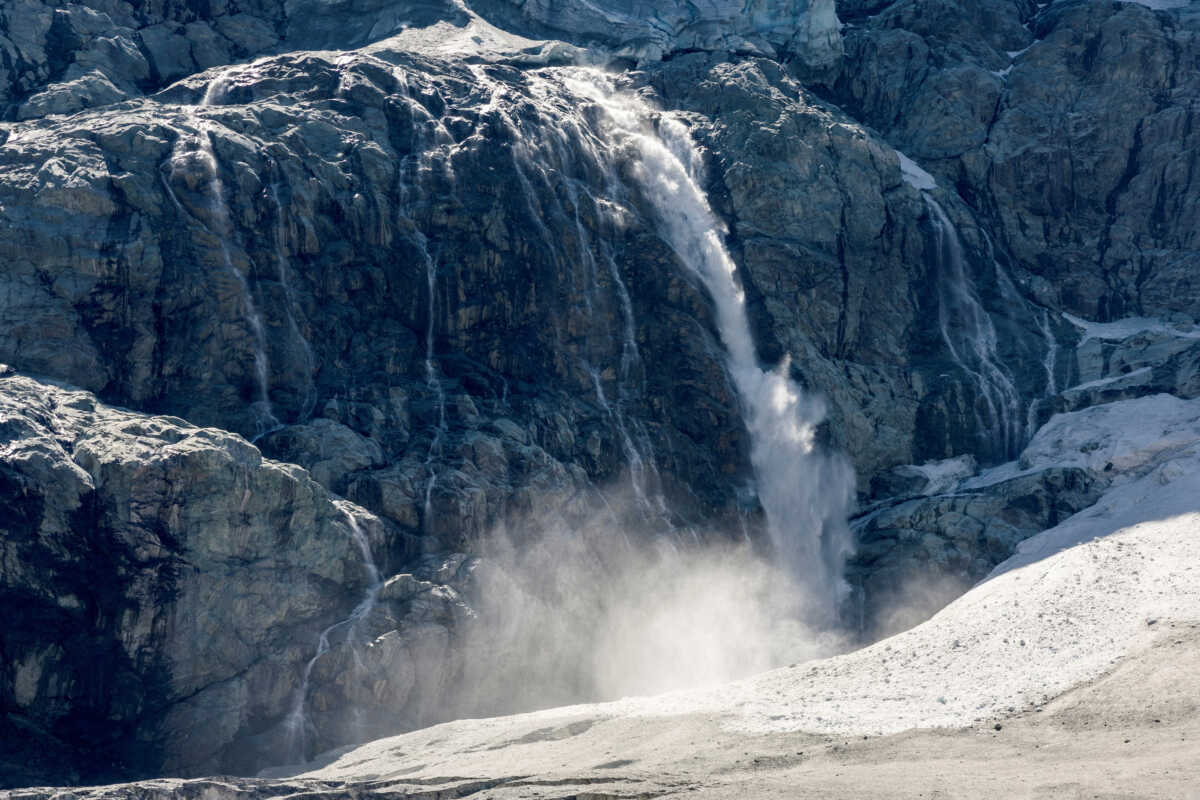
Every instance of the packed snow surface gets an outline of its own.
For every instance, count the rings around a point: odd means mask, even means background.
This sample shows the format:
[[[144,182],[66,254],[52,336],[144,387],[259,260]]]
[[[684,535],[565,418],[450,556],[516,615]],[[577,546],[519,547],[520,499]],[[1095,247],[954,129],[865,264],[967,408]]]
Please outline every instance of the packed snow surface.
[[[1160,319],[1147,317],[1131,317],[1104,323],[1089,321],[1064,312],[1064,317],[1081,331],[1082,335],[1080,345],[1092,338],[1108,341],[1120,341],[1139,334],[1152,333],[1188,339],[1200,339],[1200,329],[1193,325],[1172,325]]]
[[[934,190],[937,185],[933,176],[922,168],[913,160],[900,151],[896,151],[900,164],[902,178],[908,183],[919,190]]]
[[[1054,467],[1078,467],[1102,474],[1114,474],[1114,485],[1136,479],[1168,459],[1186,459],[1200,444],[1200,399],[1186,400],[1166,394],[1152,396],[1094,406],[1080,411],[1055,415],[1037,433],[1017,460],[992,468],[961,484],[960,489],[975,489]]]
[[[890,734],[913,728],[960,727],[1038,705],[1081,683],[1099,676],[1123,657],[1147,646],[1159,620],[1200,620],[1200,513],[1191,512],[1133,524],[1109,536],[1035,560],[1040,551],[1056,551],[1060,542],[1085,538],[1087,525],[1098,523],[1101,529],[1137,516],[1138,510],[1120,506],[1046,532],[1005,571],[968,593],[923,625],[854,653],[767,673],[752,680],[703,693],[624,701],[613,705],[613,714],[654,715],[689,712],[726,713],[726,727],[757,733],[793,731],[846,734]],[[1183,484],[1162,492],[1191,491],[1190,505],[1198,506],[1200,478],[1177,476]],[[1127,493],[1121,500],[1138,500],[1144,493]]]
[[[1200,623],[1200,403],[1162,395],[1095,407],[1051,419],[1021,456],[1025,467],[1074,465],[1095,470],[1126,470],[1095,505],[1028,540],[986,580],[920,626],[855,652],[771,671],[743,681],[712,688],[486,720],[467,720],[440,726],[438,735],[472,747],[539,726],[563,725],[567,720],[705,715],[730,731],[758,734],[797,732],[849,735],[890,734],[916,728],[963,727],[1025,711],[1107,672],[1122,659],[1146,651],[1160,631],[1174,623]],[[391,740],[382,740],[351,751],[313,776],[336,777],[385,768]]]

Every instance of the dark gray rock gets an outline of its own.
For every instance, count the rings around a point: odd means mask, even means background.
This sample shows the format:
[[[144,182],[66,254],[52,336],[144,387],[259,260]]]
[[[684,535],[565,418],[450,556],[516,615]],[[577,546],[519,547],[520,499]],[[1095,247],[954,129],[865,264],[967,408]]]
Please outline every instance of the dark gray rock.
[[[96,395],[0,374],[10,425],[0,482],[12,512],[0,569],[28,616],[7,635],[0,675],[4,741],[21,743],[22,775],[81,781],[146,769],[252,771],[280,756],[280,724],[323,631],[361,601],[366,580],[343,519],[350,512],[367,527],[385,572],[377,604],[312,663],[301,754],[479,709],[452,696],[458,677],[490,661],[464,648],[477,550],[492,532],[543,512],[573,530],[614,497],[605,530],[758,532],[747,441],[708,299],[656,228],[654,211],[629,177],[638,155],[604,136],[596,109],[536,68],[575,60],[642,64],[621,85],[680,115],[702,148],[711,203],[726,224],[762,362],[785,367],[829,407],[820,442],[853,458],[863,501],[874,505],[852,567],[865,629],[877,633],[904,621],[885,608],[932,609],[984,574],[1022,539],[1092,501],[1105,477],[1064,468],[952,495],[910,464],[968,456],[985,465],[1011,458],[1049,414],[1154,392],[1197,395],[1194,99],[1197,15],[1125,4],[842,0],[842,33],[828,0],[749,4],[631,4],[270,0],[147,3],[17,0],[0,10],[0,362],[80,386]],[[1171,325],[1083,337],[1062,311],[1098,319],[1157,314]],[[977,331],[944,319],[951,277],[974,299]],[[959,352],[985,340],[1005,387],[984,384]],[[897,147],[933,173],[938,187],[920,190],[904,177]],[[528,34],[553,33],[577,46],[514,37],[487,22]],[[91,757],[79,753],[102,719],[109,728]],[[379,516],[331,500],[332,490]]]
[[[1025,293],[1042,305],[1101,321],[1142,314],[1195,313],[1195,208],[1189,181],[1195,165],[1192,99],[1196,92],[1197,18],[1185,9],[1155,11],[1135,3],[1056,2],[1035,13],[1029,4],[1002,2],[950,4],[934,0],[905,0],[845,31],[845,64],[832,89],[840,104],[954,187],[986,219],[994,241]]]
[[[315,650],[319,632],[350,612],[368,586],[363,557],[350,531],[350,515],[380,545],[381,525],[362,510],[336,500],[297,467],[265,460],[253,446],[226,431],[192,426],[177,418],[139,414],[107,407],[87,392],[11,374],[0,381],[0,592],[4,607],[13,610],[0,633],[0,704],[5,710],[0,764],[8,784],[54,779],[93,782],[153,770],[194,772],[253,766],[244,754],[246,742],[287,714],[303,665]]]

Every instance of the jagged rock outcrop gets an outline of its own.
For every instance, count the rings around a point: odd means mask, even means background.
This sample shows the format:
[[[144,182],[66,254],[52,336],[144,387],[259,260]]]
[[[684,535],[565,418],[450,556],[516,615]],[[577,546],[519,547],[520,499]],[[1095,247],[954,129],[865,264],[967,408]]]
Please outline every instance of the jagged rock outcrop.
[[[848,566],[847,578],[855,590],[855,614],[864,626],[860,633],[870,641],[895,633],[919,623],[983,578],[999,563],[1011,556],[1021,541],[1056,524],[1096,501],[1103,491],[1104,478],[1078,468],[1052,468],[975,489],[906,500],[868,513],[855,527],[858,549]]]
[[[472,567],[464,557],[408,559],[388,551],[384,525],[369,513],[330,494],[299,467],[266,459],[240,436],[170,417],[139,414],[103,405],[94,395],[65,385],[24,377],[2,366],[0,397],[0,600],[11,613],[0,635],[1,772],[5,786],[51,780],[94,783],[131,774],[247,772],[440,717],[435,709],[465,655],[453,652],[453,635],[472,615],[452,585],[464,586]],[[408,563],[402,574],[379,573],[390,563]]]
[[[205,69],[244,61],[275,50],[335,49],[359,47],[413,25],[426,26],[442,20],[462,25],[467,15],[453,3],[436,0],[361,0],[352,3],[323,0],[214,0],[200,4],[171,0],[156,3],[143,0],[74,0],[60,3],[47,0],[17,0],[0,11],[0,101],[6,119],[25,119],[76,112],[138,97]]]
[[[365,54],[339,66],[317,57],[289,57],[184,84],[141,108],[15,128],[7,143],[6,209],[33,209],[3,247],[12,260],[2,352],[19,367],[59,376],[120,402],[256,435],[280,423],[306,422],[314,412],[372,440],[361,446],[345,434],[336,440],[355,450],[378,448],[392,472],[328,474],[329,484],[367,503],[409,532],[435,532],[440,549],[487,530],[524,485],[548,489],[616,479],[631,446],[653,459],[700,519],[734,502],[724,474],[737,459],[740,436],[718,351],[702,338],[682,347],[672,331],[706,318],[705,301],[671,265],[671,252],[635,217],[617,229],[587,192],[559,200],[550,184],[583,169],[605,169],[582,152],[553,151],[547,127],[489,110],[487,100],[529,91],[521,72],[504,68],[473,68],[395,52],[393,65]],[[266,450],[314,465],[330,436],[302,436],[316,452],[309,458],[296,454],[300,433],[263,438]],[[592,274],[578,261],[581,248],[612,248]],[[636,343],[611,335],[641,318],[666,323],[638,331]],[[337,461],[341,469],[378,466],[378,457],[355,454]],[[439,532],[423,520],[429,510],[449,521]],[[659,299],[675,295],[678,311],[665,311]],[[643,371],[649,361],[673,365],[669,371]],[[211,106],[194,106],[216,83]]]
[[[73,0],[64,4],[47,0],[16,0],[0,12],[0,104],[5,118],[22,120],[101,107],[147,94],[189,75],[274,52],[358,48],[410,29],[442,24],[462,28],[477,11],[513,30],[610,48],[615,55],[655,61],[675,52],[700,49],[751,52],[796,59],[814,71],[830,70],[841,55],[840,29],[832,0],[757,0],[749,5],[731,2],[681,3],[636,3],[493,0],[458,2],[451,0],[215,0],[201,4],[136,0]]]
[[[993,568],[1016,553],[1021,542],[1085,510],[1102,520],[1110,501],[1096,502],[1112,488],[1127,490],[1141,478],[1163,486],[1188,470],[1181,462],[1196,446],[1197,403],[1172,394],[1140,394],[1139,399],[1122,401],[1113,396],[1087,408],[1055,415],[1037,433],[1017,460],[982,472],[967,459],[896,469],[894,477],[909,479],[906,488],[891,487],[898,497],[866,512],[854,523],[860,548],[848,564],[847,578],[855,587],[855,601],[867,636],[873,639],[913,626],[991,573]],[[1109,531],[1098,521],[1090,535],[1098,538]]]

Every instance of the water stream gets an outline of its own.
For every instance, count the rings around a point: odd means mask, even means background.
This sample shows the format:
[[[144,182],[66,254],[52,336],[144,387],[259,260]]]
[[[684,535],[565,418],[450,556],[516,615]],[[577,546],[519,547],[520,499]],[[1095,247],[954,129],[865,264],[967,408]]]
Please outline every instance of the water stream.
[[[199,110],[214,105],[225,85],[224,76],[218,76],[208,84],[199,105],[187,111],[188,120],[195,129],[194,137],[179,136],[169,160],[169,174],[161,181],[178,212],[187,214],[172,186],[180,170],[190,169],[190,160],[197,158],[204,173],[208,203],[208,219],[196,219],[218,241],[223,265],[227,273],[232,276],[238,289],[242,317],[250,331],[253,345],[253,371],[256,389],[256,398],[251,406],[255,430],[250,439],[254,442],[263,435],[282,426],[274,412],[269,393],[271,370],[267,351],[265,324],[255,303],[247,275],[235,264],[230,245],[234,231],[212,138],[211,123]]]
[[[318,661],[330,651],[332,634],[345,628],[344,646],[352,648],[353,663],[362,669],[357,650],[368,643],[359,639],[359,625],[373,610],[383,583],[372,554],[367,536],[352,513],[343,509],[349,531],[361,555],[363,566],[368,578],[368,585],[363,598],[345,619],[340,620],[325,628],[319,635],[315,654],[306,662],[300,684],[293,694],[292,707],[283,722],[286,748],[286,763],[301,764],[313,755],[316,732],[308,713],[308,698],[313,670]]]
[[[996,328],[978,298],[968,274],[964,249],[957,230],[939,203],[927,192],[922,192],[933,224],[938,269],[937,284],[939,295],[938,311],[941,336],[953,360],[970,379],[986,414],[980,413],[979,403],[975,404],[977,434],[988,446],[999,450],[1003,458],[1013,457],[1024,443],[1026,416],[1021,411],[1021,400],[1011,375],[998,355]],[[999,437],[994,445],[989,437]]]
[[[727,357],[727,368],[740,399],[743,418],[752,440],[751,457],[758,493],[776,555],[804,592],[805,615],[813,621],[831,625],[845,589],[840,570],[853,545],[846,519],[853,492],[853,470],[844,459],[827,455],[816,444],[816,432],[826,413],[821,399],[806,394],[791,378],[787,358],[773,370],[760,367],[735,263],[724,243],[725,228],[710,207],[702,186],[702,159],[686,127],[673,115],[657,112],[638,96],[617,90],[611,77],[594,70],[574,69],[555,73],[570,92],[602,108],[605,132],[614,153],[632,150],[637,156],[631,174],[655,212],[660,233],[707,290],[715,306],[717,324]]]
[[[271,195],[278,217],[275,236],[275,256],[278,278],[284,297],[284,309],[290,334],[293,340],[298,343],[303,357],[303,367],[305,379],[304,394],[300,404],[298,420],[302,422],[311,416],[315,408],[317,400],[317,392],[314,377],[316,366],[316,360],[310,343],[301,330],[295,316],[294,310],[296,302],[290,279],[289,258],[287,252],[285,212],[277,184],[272,184],[270,188]]]

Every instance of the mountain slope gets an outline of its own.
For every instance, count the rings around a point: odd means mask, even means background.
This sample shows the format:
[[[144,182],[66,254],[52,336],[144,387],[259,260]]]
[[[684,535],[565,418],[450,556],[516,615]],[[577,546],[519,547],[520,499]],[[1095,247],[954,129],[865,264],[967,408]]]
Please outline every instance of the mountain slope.
[[[448,719],[608,698],[703,676],[724,678],[869,641],[920,622],[1006,561],[1140,521],[1158,484],[1180,487],[1163,513],[1193,513],[1184,457],[1194,426],[1183,411],[1200,392],[1196,110],[1200,17],[1193,4],[1002,0],[842,0],[788,0],[688,3],[389,0],[11,0],[0,7],[0,358],[19,374],[0,379],[1,445],[12,477],[0,512],[0,593],[15,600],[17,623],[0,632],[1,756],[17,764],[43,745],[51,755],[10,783],[255,770]],[[910,720],[966,713],[925,684]],[[233,556],[180,566],[187,546],[228,539]],[[254,591],[218,595],[229,570],[254,577]],[[223,612],[210,617],[179,575],[193,576]],[[116,464],[84,458],[90,427]],[[849,558],[844,509],[852,501],[857,552]],[[183,440],[200,453],[175,474]],[[717,637],[695,620],[720,609]],[[366,529],[365,555],[343,510]],[[73,607],[80,585],[96,596]]]

